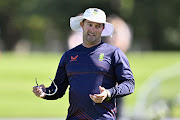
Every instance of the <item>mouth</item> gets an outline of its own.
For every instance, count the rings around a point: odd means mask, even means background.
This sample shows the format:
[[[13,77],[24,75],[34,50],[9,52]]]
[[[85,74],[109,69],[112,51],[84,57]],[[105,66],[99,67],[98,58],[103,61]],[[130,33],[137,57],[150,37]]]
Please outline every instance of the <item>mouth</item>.
[[[88,32],[88,36],[93,37],[95,37],[95,34],[89,33]]]

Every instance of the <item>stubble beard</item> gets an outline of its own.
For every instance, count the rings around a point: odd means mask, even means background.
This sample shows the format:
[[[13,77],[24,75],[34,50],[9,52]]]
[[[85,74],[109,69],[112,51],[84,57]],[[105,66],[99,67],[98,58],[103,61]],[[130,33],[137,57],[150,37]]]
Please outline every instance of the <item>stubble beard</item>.
[[[83,35],[83,40],[86,44],[90,45],[94,45],[98,43],[99,43],[100,39],[100,38],[95,37],[97,36],[89,36],[88,34],[84,34],[86,35]]]

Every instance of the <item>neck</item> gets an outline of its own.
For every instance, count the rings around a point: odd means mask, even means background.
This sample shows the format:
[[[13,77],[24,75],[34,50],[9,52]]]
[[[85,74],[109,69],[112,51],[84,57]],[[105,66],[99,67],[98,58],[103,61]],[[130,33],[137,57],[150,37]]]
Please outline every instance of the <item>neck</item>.
[[[101,40],[97,42],[92,44],[89,44],[83,41],[83,44],[82,45],[87,48],[90,48],[97,45],[101,43]]]

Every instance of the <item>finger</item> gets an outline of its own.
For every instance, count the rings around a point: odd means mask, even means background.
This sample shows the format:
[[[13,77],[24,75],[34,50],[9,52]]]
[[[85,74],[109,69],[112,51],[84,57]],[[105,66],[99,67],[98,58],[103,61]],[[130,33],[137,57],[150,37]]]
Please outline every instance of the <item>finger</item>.
[[[92,100],[96,103],[102,103],[103,100],[101,99],[94,99]]]
[[[41,93],[37,92],[34,94],[38,97],[41,95],[39,94]]]
[[[40,86],[41,88],[45,88],[44,84],[41,84]]]
[[[99,103],[103,101],[103,97],[97,97],[96,95],[92,95],[90,96],[92,100],[96,103]]]
[[[93,101],[93,95],[90,94],[89,96]]]
[[[45,93],[43,92],[35,92],[34,94],[38,97],[39,97],[43,98],[45,95]]]
[[[102,103],[106,97],[105,93],[103,92],[100,94],[98,94],[94,95],[95,100],[99,103],[99,102]]]
[[[33,93],[36,93],[37,91],[38,90],[33,90]]]
[[[97,98],[101,98],[105,96],[104,93],[100,93],[102,94],[95,94],[94,96]]]
[[[98,97],[96,98],[102,97],[102,94],[95,94],[94,96]]]
[[[43,83],[42,85],[41,83],[40,87],[44,93],[45,91],[46,93],[46,89]]]
[[[96,100],[95,103],[102,103],[102,100]]]
[[[34,85],[33,90],[34,93],[38,91],[38,87],[36,85],[35,87]]]
[[[41,89],[39,87],[35,86],[34,88],[33,86],[33,93],[38,97],[40,97],[41,93]]]
[[[100,86],[99,85],[100,92],[101,94],[104,90],[105,92],[105,88]]]
[[[96,97],[95,96],[90,94],[91,95],[89,95],[92,100],[95,101],[96,99]]]
[[[33,91],[36,92],[40,92],[41,90],[42,89],[38,86],[34,86],[36,87],[33,87]]]
[[[43,93],[45,92],[41,93],[39,97],[44,98],[45,97],[45,93]]]
[[[34,86],[33,89],[34,90],[38,88],[38,86]]]
[[[103,87],[99,86],[99,88],[101,91]]]
[[[99,87],[100,90],[105,90],[105,88],[100,86]]]
[[[108,94],[106,90],[102,90],[104,91],[101,91],[101,93],[96,95],[98,97],[107,97],[107,93]]]

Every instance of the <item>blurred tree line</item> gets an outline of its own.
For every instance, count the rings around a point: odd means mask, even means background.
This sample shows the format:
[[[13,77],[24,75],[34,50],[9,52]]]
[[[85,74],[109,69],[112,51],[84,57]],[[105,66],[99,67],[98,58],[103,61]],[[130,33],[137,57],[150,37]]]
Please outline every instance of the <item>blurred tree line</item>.
[[[41,47],[47,42],[47,47],[54,47],[50,46],[51,40],[56,40],[60,42],[64,48],[67,41],[68,35],[70,34],[69,19],[71,16],[75,16],[82,12],[86,9],[90,7],[96,7],[104,10],[107,15],[114,14],[118,15],[126,21],[130,26],[133,32],[133,48],[136,50],[180,50],[180,0],[174,0],[171,1],[167,0],[98,0],[100,1],[94,0],[87,1],[85,0],[0,0],[0,49],[6,51],[12,51],[20,40],[25,40],[34,46]]]

